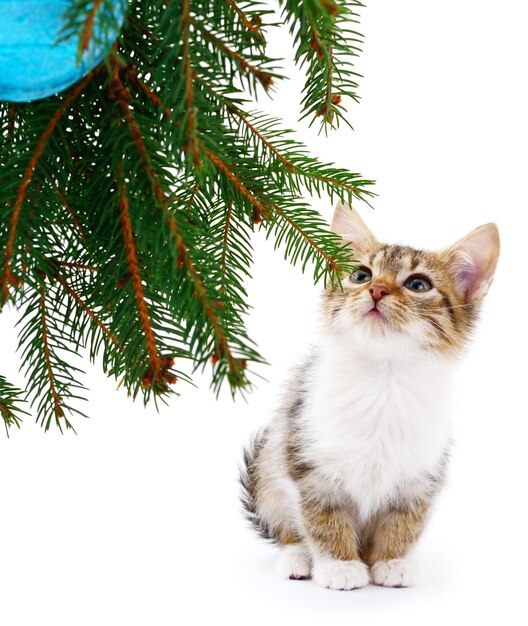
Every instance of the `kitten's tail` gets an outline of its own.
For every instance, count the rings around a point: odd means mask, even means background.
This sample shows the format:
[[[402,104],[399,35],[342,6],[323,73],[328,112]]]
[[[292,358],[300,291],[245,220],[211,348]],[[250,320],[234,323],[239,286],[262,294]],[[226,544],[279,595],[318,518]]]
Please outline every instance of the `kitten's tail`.
[[[252,524],[260,535],[266,539],[274,539],[271,529],[268,523],[259,515],[257,505],[257,495],[259,487],[259,478],[258,465],[259,457],[267,438],[267,429],[263,429],[253,437],[248,445],[243,452],[243,466],[240,471],[240,482],[242,487],[241,500],[245,516]]]

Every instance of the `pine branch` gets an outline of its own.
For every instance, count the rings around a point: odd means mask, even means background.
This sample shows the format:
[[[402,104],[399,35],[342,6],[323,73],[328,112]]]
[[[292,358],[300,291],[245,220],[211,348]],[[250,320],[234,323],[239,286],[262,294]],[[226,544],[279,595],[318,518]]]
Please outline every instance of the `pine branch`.
[[[190,17],[190,21],[203,36],[206,39],[214,45],[220,52],[223,55],[244,75],[248,72],[252,75],[256,82],[260,83],[266,90],[270,88],[274,80],[274,74],[270,72],[261,69],[253,64],[246,58],[235,50],[232,49],[226,44],[203,26],[199,21],[194,18]]]
[[[84,389],[77,379],[80,370],[64,360],[64,354],[71,351],[61,338],[60,328],[49,314],[54,308],[48,306],[47,301],[50,295],[43,283],[39,289],[27,288],[24,299],[26,309],[19,323],[25,322],[19,336],[19,344],[26,367],[26,373],[31,381],[31,387],[27,395],[32,398],[31,406],[36,406],[37,418],[47,431],[53,421],[62,432],[63,424],[66,429],[74,429],[67,415],[85,415],[72,405],[70,401],[83,400],[76,392]]]
[[[99,329],[115,344],[119,350],[124,350],[124,348],[117,338],[90,307],[83,300],[69,284],[65,278],[59,274],[54,277],[61,285],[76,304],[88,317],[96,326]],[[61,265],[65,265],[65,263],[61,263]],[[85,269],[83,266],[81,269]]]
[[[176,382],[176,377],[167,371],[174,363],[174,359],[162,359],[159,355],[147,305],[145,298],[139,269],[137,256],[129,213],[126,192],[126,185],[123,181],[121,188],[119,206],[124,244],[139,316],[145,337],[147,352],[149,356],[149,367],[148,372],[141,384],[146,387],[154,386],[158,390]]]
[[[13,426],[20,428],[22,419],[21,415],[28,415],[28,413],[19,406],[22,401],[23,392],[12,385],[6,380],[4,376],[0,375],[0,414],[4,422],[7,434],[9,437],[9,429]]]
[[[370,198],[372,182],[351,171],[318,160],[277,120],[251,110],[254,91],[277,86],[282,75],[266,46],[269,31],[285,25],[262,3],[243,0],[185,0],[178,2],[130,0],[122,33],[114,43],[111,0],[71,0],[61,37],[78,40],[80,53],[105,41],[111,49],[104,63],[64,95],[24,104],[0,103],[0,296],[22,311],[20,345],[26,374],[31,383],[30,397],[38,419],[46,427],[70,428],[82,387],[75,359],[88,347],[90,359],[100,361],[105,373],[121,381],[131,398],[163,399],[177,378],[179,387],[188,377],[179,365],[186,359],[195,368],[208,368],[215,393],[227,382],[232,394],[251,388],[252,365],[264,362],[244,326],[249,307],[245,285],[253,264],[252,235],[258,227],[292,264],[313,268],[314,281],[337,283],[353,267],[353,255],[310,205],[307,194],[346,200]],[[359,37],[350,30],[359,3],[315,0],[298,3],[283,0],[282,5],[295,38],[298,59],[308,74],[302,110],[330,126],[344,113],[340,97],[356,97],[352,60]]]
[[[195,167],[200,167],[201,158],[200,151],[200,146],[197,136],[197,126],[195,110],[193,76],[193,71],[191,63],[190,40],[190,26],[191,22],[190,7],[190,0],[182,0],[182,16],[181,20],[182,28],[182,67],[185,84],[185,100],[186,118],[184,122],[186,129],[186,136],[187,142],[184,146],[183,150],[191,156],[192,162]]]
[[[362,37],[356,30],[350,28],[349,24],[356,22],[358,16],[356,9],[363,6],[359,0],[314,0],[299,2],[292,0],[279,0],[286,18],[290,23],[290,32],[295,36],[296,52],[296,61],[306,68],[307,79],[304,87],[303,114],[301,118],[312,117],[312,123],[317,116],[321,118],[322,128],[338,126],[340,119],[350,125],[343,114],[342,100],[345,95],[355,101],[359,100],[357,93],[357,79],[359,75],[354,69],[350,59],[359,54]]]
[[[232,0],[227,0],[227,4],[232,8],[234,12],[240,19],[243,24],[251,35],[257,42],[262,43],[266,40],[261,30],[260,25],[262,20],[258,18],[256,20],[252,21],[236,3]]]
[[[0,304],[4,304],[9,296],[9,284],[17,288],[20,284],[20,279],[11,271],[11,259],[14,251],[20,214],[26,197],[27,191],[37,164],[44,151],[47,142],[53,133],[60,119],[88,85],[94,76],[94,71],[85,76],[63,101],[50,120],[33,152],[25,171],[21,182],[9,221],[9,228],[7,242],[4,254],[2,273],[0,275]]]
[[[215,310],[218,303],[210,298],[203,284],[190,255],[184,240],[179,231],[176,220],[167,207],[168,201],[156,176],[138,124],[127,102],[132,98],[129,90],[123,86],[119,76],[117,62],[110,82],[111,90],[110,98],[116,100],[128,126],[142,165],[151,185],[154,198],[163,212],[172,244],[177,253],[176,265],[186,268],[187,277],[192,281],[194,288],[194,296],[203,308],[204,316],[213,334],[215,347],[211,355],[215,366],[221,358],[227,361],[230,379],[241,385],[247,385],[243,371],[244,367],[241,359],[237,359],[233,355],[226,336]],[[151,357],[151,367],[149,371],[149,381],[152,374],[158,372],[163,377],[164,373],[154,356],[152,338],[149,353]],[[149,337],[145,323],[146,317],[142,317],[145,334]],[[135,273],[131,267],[131,274],[135,277]]]

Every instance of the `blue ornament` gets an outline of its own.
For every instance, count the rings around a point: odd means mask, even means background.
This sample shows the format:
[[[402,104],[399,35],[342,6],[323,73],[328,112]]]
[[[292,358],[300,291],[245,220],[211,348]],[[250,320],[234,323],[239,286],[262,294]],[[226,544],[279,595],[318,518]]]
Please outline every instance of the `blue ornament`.
[[[126,9],[126,0],[103,0],[97,8],[88,48],[79,56],[80,44],[79,37],[84,25],[65,40],[59,40],[64,23],[64,13],[72,4],[72,0],[0,0],[0,100],[18,102],[25,102],[43,98],[62,91],[76,82],[103,60],[117,37],[122,26]],[[93,4],[87,7],[88,12]],[[101,28],[103,22],[106,28]]]

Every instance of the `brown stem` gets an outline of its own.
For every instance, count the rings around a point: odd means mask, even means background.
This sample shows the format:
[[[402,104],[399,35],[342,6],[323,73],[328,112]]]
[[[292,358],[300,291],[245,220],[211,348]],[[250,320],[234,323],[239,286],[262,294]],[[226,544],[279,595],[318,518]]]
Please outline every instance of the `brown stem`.
[[[41,297],[39,301],[39,305],[41,310],[42,340],[44,345],[45,364],[50,385],[50,389],[53,400],[56,418],[60,418],[64,417],[64,411],[61,402],[61,398],[56,387],[56,382],[51,363],[51,353],[49,345],[47,321],[45,305],[45,299],[44,290],[41,288]]]
[[[138,77],[137,68],[129,64],[125,73],[126,78],[133,82],[143,90],[145,94],[155,106],[161,108],[166,116],[172,116],[172,111],[165,107],[161,99],[157,94],[153,92],[149,85]]]
[[[64,277],[60,275],[56,275],[55,278],[63,287],[72,298],[78,305],[88,316],[113,342],[118,348],[124,351],[124,347],[106,325],[101,321],[97,315],[82,299],[69,284]]]
[[[238,16],[243,23],[246,27],[255,37],[258,41],[263,42],[265,41],[264,36],[260,29],[260,24],[255,24],[251,22],[242,10],[233,0],[226,0],[228,4]]]
[[[220,39],[207,30],[202,24],[193,18],[190,18],[193,24],[199,29],[201,33],[228,56],[234,59],[240,66],[243,72],[248,71],[267,89],[273,84],[273,76],[268,72],[262,70],[248,62],[243,56],[228,46]]]
[[[300,228],[296,222],[291,218],[281,209],[276,205],[272,205],[272,209],[277,213],[297,231],[309,244],[315,251],[327,261],[329,268],[333,270],[342,271],[340,266],[334,261],[334,259],[318,246],[316,242]]]
[[[128,21],[143,34],[144,34],[156,41],[159,41],[158,37],[157,37],[146,27],[140,22],[128,14],[127,19]]]
[[[147,351],[150,359],[150,363],[155,379],[161,370],[163,364],[158,352],[154,334],[152,328],[147,304],[145,299],[142,282],[139,270],[137,256],[128,207],[128,199],[126,195],[126,184],[122,181],[119,202],[119,207],[123,238],[124,242],[128,265],[130,273],[138,310],[139,317],[145,334]]]
[[[232,372],[236,372],[237,368],[236,360],[233,356],[222,326],[220,321],[214,309],[215,303],[209,297],[196,268],[183,242],[181,235],[178,230],[174,217],[166,208],[165,213],[166,219],[172,234],[174,243],[179,251],[179,263],[185,266],[189,275],[193,281],[195,289],[194,293],[202,306],[203,310],[215,337],[215,343],[220,357],[225,357]]]
[[[59,198],[64,206],[71,217],[73,223],[79,232],[82,238],[85,242],[89,239],[81,223],[79,218],[71,206],[64,193],[59,186],[55,179],[46,167],[42,168],[45,170]]]
[[[82,33],[81,38],[81,51],[83,52],[88,49],[93,32],[93,28],[96,14],[103,0],[94,0],[92,7],[85,22]]]
[[[118,68],[116,64],[110,85],[111,97],[117,101],[123,116],[128,126],[143,168],[151,185],[154,196],[164,215],[165,220],[169,228],[174,245],[178,252],[177,264],[185,267],[189,276],[194,284],[194,292],[200,303],[215,337],[215,341],[219,349],[227,359],[232,370],[236,371],[236,364],[219,319],[214,310],[215,303],[209,297],[189,253],[174,217],[169,210],[166,196],[158,180],[142,136],[140,128],[128,103],[132,96],[127,88],[123,86],[118,73]]]
[[[269,208],[265,205],[253,195],[231,169],[218,157],[209,151],[205,151],[207,155],[216,167],[227,176],[236,187],[250,202],[254,207],[269,214]],[[326,260],[330,268],[341,271],[339,266],[335,263],[334,259],[318,246],[316,242],[300,228],[294,220],[292,220],[281,208],[274,204],[269,207],[280,215],[286,221],[303,237],[316,252]]]
[[[252,205],[258,212],[259,216],[264,216],[269,213],[268,208],[255,196],[247,188],[244,184],[229,167],[226,163],[222,161],[219,157],[208,150],[206,150],[206,154],[216,168],[225,174],[242,195],[248,199]]]
[[[292,174],[318,180],[324,183],[334,185],[342,188],[358,197],[362,197],[360,191],[354,186],[332,178],[327,176],[306,172],[300,169],[279,152],[277,148],[251,123],[235,105],[227,99],[222,97],[221,95],[205,83],[204,84],[213,95],[225,105],[231,115],[236,115],[250,130],[284,165]]]
[[[114,60],[114,67],[109,86],[109,95],[111,99],[116,101],[123,116],[129,128],[130,133],[135,145],[142,166],[152,187],[155,198],[161,204],[165,204],[165,196],[160,184],[156,176],[147,150],[143,140],[139,126],[131,109],[129,103],[133,98],[131,93],[128,87],[124,86],[119,75],[119,64],[117,60]]]
[[[183,72],[185,79],[186,89],[185,102],[187,114],[187,144],[186,149],[188,153],[192,155],[194,165],[198,167],[200,164],[200,152],[196,135],[197,135],[196,115],[194,104],[194,96],[193,73],[190,57],[190,23],[191,19],[190,12],[190,0],[182,0],[182,40]]]

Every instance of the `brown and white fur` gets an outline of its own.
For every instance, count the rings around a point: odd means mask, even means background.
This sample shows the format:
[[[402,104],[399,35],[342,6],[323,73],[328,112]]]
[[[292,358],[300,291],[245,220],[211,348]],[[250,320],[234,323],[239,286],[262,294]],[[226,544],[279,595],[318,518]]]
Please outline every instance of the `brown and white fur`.
[[[320,338],[307,359],[295,372],[275,420],[256,437],[245,453],[245,467],[241,475],[245,510],[258,531],[281,546],[277,564],[279,575],[294,579],[313,578],[319,585],[335,589],[355,589],[372,583],[393,587],[412,585],[412,570],[405,556],[421,534],[432,500],[442,484],[450,442],[450,381],[455,360],[461,355],[474,327],[481,302],[492,281],[499,253],[498,229],[493,224],[481,226],[441,253],[419,251],[405,246],[380,244],[354,210],[338,203],[331,228],[351,244],[363,273],[343,277],[343,289],[331,286],[324,294]],[[404,285],[420,286],[411,277],[416,275],[429,290],[414,291]]]

